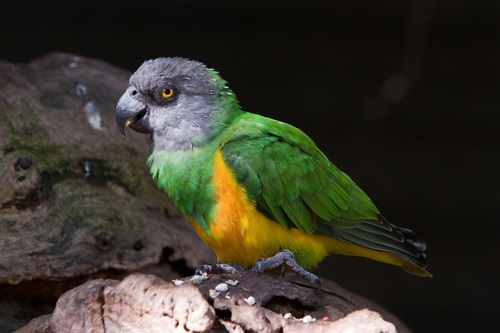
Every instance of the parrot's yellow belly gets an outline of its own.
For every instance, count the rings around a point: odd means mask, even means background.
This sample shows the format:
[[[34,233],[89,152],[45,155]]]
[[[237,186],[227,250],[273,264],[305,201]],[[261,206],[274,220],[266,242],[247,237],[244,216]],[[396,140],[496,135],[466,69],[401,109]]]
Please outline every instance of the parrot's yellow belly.
[[[294,253],[297,263],[306,269],[314,268],[327,254],[339,254],[365,257],[403,267],[406,263],[393,255],[387,253],[372,250],[340,241],[324,236],[310,234],[295,228],[286,229],[279,224],[267,218],[256,209],[255,203],[249,200],[243,187],[237,182],[233,173],[226,164],[220,151],[216,152],[214,180],[216,190],[217,204],[215,219],[210,225],[210,235],[197,223],[192,222],[195,229],[201,239],[214,250],[220,262],[228,262],[240,264],[248,268],[252,267],[260,258],[267,258],[273,256],[281,250],[287,249]]]

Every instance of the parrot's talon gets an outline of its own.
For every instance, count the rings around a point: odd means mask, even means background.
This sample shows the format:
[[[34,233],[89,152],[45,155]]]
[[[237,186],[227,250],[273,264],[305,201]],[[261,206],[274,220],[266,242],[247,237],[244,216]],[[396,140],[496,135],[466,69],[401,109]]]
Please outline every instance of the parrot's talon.
[[[315,275],[309,272],[296,263],[294,256],[292,252],[288,250],[282,250],[272,257],[268,258],[259,259],[255,265],[253,266],[252,271],[262,273],[267,270],[274,268],[278,268],[284,265],[288,266],[291,270],[311,284],[316,285],[320,291],[321,287],[321,282],[319,278]],[[284,275],[284,268],[281,273]]]
[[[211,265],[206,264],[200,267],[195,271],[195,275],[202,275],[203,273],[212,274],[237,274],[241,273],[246,269],[242,266],[237,264],[231,263],[227,263],[223,264],[219,264]]]

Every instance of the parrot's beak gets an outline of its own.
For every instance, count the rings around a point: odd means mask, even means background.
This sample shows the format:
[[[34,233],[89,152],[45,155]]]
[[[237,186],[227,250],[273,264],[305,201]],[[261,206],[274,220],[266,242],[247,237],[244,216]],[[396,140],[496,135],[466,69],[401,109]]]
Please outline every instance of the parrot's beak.
[[[150,133],[151,131],[149,123],[147,108],[145,104],[135,97],[137,94],[135,88],[129,87],[121,97],[118,102],[116,109],[116,120],[120,133],[125,137],[125,128],[129,127],[138,132],[143,133]]]

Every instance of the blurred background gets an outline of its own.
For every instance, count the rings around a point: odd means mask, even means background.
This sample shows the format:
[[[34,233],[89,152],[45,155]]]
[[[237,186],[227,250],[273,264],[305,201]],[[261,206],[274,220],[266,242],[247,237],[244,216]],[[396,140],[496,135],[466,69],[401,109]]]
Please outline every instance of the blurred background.
[[[413,229],[428,245],[428,257],[434,278],[427,279],[411,276],[391,266],[356,258],[332,257],[321,263],[317,273],[384,306],[402,319],[416,332],[492,332],[498,329],[493,323],[498,311],[500,204],[499,150],[500,94],[500,1],[433,0],[277,1],[128,1],[4,1],[0,2],[0,59],[21,64],[56,50],[101,59],[133,72],[144,60],[161,56],[181,56],[198,60],[219,71],[235,92],[245,110],[289,122],[307,132],[332,161],[355,180],[373,199],[387,219],[395,224]]]

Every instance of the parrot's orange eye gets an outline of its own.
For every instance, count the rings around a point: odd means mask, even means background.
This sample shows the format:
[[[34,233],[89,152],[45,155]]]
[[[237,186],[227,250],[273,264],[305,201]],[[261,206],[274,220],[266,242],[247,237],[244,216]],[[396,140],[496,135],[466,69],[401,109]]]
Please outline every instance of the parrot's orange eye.
[[[173,96],[174,94],[174,92],[172,88],[167,88],[169,87],[162,89],[162,97],[165,98],[169,98]]]

